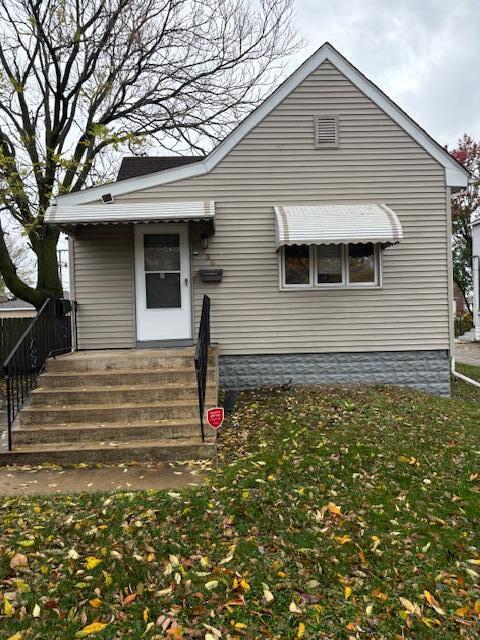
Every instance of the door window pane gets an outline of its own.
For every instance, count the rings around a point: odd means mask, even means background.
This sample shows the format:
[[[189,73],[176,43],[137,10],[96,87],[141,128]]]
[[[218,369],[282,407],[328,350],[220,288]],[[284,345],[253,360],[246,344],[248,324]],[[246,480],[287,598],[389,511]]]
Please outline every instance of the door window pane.
[[[348,255],[349,281],[352,283],[368,283],[375,282],[375,271],[374,246],[372,243],[360,244],[349,244],[348,251]]]
[[[309,246],[307,245],[284,246],[285,274],[285,284],[310,284]]]
[[[317,284],[342,283],[342,245],[317,245],[316,248],[317,256]]]
[[[171,308],[181,308],[180,273],[145,273],[146,293],[146,305],[148,309]]]
[[[145,271],[171,271],[180,270],[180,243],[178,234],[144,234],[144,259]]]

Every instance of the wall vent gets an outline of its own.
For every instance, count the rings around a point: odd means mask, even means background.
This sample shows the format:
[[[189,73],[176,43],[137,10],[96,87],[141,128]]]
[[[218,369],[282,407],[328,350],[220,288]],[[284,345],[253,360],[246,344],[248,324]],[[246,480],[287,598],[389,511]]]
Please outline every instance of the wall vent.
[[[318,116],[314,116],[314,146],[317,148],[334,148],[338,146],[338,120],[336,116]]]

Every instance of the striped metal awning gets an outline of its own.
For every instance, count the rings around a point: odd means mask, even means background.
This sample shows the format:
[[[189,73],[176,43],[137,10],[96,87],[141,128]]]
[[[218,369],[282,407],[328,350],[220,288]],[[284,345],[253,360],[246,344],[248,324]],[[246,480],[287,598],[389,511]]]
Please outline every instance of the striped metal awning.
[[[275,206],[276,238],[276,249],[284,245],[319,244],[370,243],[395,244],[404,238],[401,224],[395,212],[384,204],[323,204],[304,206]]]
[[[111,224],[145,222],[162,222],[197,221],[213,219],[215,215],[215,203],[211,201],[199,201],[143,203],[123,201],[107,204],[101,203],[78,205],[49,206],[46,213],[45,221],[52,224],[66,225],[85,224]]]

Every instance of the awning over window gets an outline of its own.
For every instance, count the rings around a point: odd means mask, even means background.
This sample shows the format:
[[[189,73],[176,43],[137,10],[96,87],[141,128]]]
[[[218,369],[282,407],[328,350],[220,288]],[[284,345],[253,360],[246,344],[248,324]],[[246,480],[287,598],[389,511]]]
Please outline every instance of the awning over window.
[[[403,234],[401,224],[395,212],[384,204],[327,204],[307,206],[275,206],[276,230],[276,249],[284,245],[318,244],[373,243],[393,244],[403,239]]]
[[[97,224],[138,222],[187,221],[192,220],[197,221],[213,219],[215,214],[215,205],[213,201],[201,201],[145,203],[141,203],[126,201],[115,201],[109,204],[100,203],[96,204],[52,206],[47,209],[45,220],[49,223],[54,224],[72,225],[77,224]]]

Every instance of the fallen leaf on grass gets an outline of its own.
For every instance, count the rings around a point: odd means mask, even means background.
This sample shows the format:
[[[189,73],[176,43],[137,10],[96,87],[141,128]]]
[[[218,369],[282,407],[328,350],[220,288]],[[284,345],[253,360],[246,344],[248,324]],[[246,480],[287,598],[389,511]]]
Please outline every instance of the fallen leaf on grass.
[[[127,605],[133,602],[136,598],[137,597],[137,593],[127,595],[124,599],[122,604]]]
[[[103,561],[93,556],[88,556],[86,559],[85,567],[86,565],[87,570],[90,570],[95,568]]]
[[[13,606],[7,598],[4,598],[3,604],[3,608],[5,616],[10,617],[14,615],[15,610]]]
[[[28,559],[26,555],[19,553],[17,553],[11,558],[10,563],[10,568],[13,570],[23,567],[28,567]]]
[[[213,590],[217,588],[219,583],[218,582],[217,580],[214,580],[210,581],[205,584],[205,588],[209,591]]]
[[[76,633],[74,637],[81,638],[92,635],[101,631],[108,625],[104,623],[95,622],[88,625],[81,630]]]
[[[423,594],[424,594],[426,600],[430,607],[434,609],[439,615],[446,616],[445,612],[440,606],[438,602],[435,598],[428,590],[424,590]]]
[[[101,606],[102,602],[103,601],[99,598],[95,598],[91,600],[90,599],[89,604],[94,608],[98,608]]]

